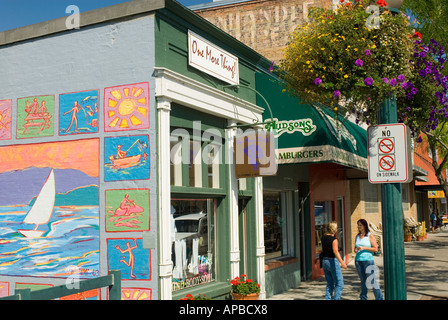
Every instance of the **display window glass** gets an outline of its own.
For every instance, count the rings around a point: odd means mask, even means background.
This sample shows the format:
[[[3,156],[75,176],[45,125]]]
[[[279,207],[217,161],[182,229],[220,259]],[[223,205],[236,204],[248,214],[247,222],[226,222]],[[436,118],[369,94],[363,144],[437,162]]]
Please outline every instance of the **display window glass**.
[[[216,204],[214,199],[171,199],[172,231],[172,249],[173,277],[172,288],[174,292],[183,289],[209,283],[216,279],[215,264],[215,212]]]
[[[325,227],[328,223],[332,221],[332,205],[331,201],[315,201],[314,204],[315,228],[315,232],[316,254],[322,252],[322,245],[321,240],[323,235],[325,231]]]

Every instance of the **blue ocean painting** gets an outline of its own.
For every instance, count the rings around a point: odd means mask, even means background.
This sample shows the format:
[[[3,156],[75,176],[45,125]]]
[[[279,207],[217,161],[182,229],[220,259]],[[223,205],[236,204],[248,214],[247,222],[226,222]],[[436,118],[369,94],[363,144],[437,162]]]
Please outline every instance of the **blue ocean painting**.
[[[98,112],[99,106],[98,102],[99,94],[99,90],[94,90],[90,91],[87,91],[64,94],[60,95],[59,122],[59,135],[68,135],[82,133],[94,133],[98,132]]]
[[[107,239],[108,257],[108,270],[120,270],[121,272],[122,279],[131,280],[151,280],[150,255],[150,249],[143,248],[143,239]]]
[[[9,276],[67,277],[74,273],[81,278],[91,278],[99,275],[99,217],[98,178],[91,177],[77,170],[67,169],[54,169],[54,177],[56,188],[54,205],[47,223],[36,224],[26,223],[25,219],[30,216],[31,208],[37,204],[44,189],[42,185],[48,175],[51,168],[32,168],[27,170],[4,173],[0,174],[0,184],[7,183],[11,187],[3,189],[0,199],[0,275]],[[24,188],[24,184],[16,183],[22,180],[27,181],[37,181],[29,184],[30,188]],[[26,235],[33,232],[41,232],[40,236],[32,237]]]
[[[104,171],[105,181],[136,180],[144,180],[150,178],[149,139],[147,134],[139,136],[114,137],[105,138],[104,157]]]

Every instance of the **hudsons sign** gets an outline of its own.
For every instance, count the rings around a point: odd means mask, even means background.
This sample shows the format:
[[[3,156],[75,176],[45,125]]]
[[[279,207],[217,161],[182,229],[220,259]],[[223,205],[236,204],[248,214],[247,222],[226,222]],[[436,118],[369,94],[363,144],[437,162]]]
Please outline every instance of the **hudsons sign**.
[[[291,134],[298,131],[302,132],[303,135],[308,136],[312,134],[317,128],[317,126],[313,124],[313,120],[309,118],[304,119],[290,120],[284,120],[280,121],[275,117],[271,123],[265,125],[265,130],[270,131],[275,130],[275,137],[279,137],[281,135],[285,132]]]

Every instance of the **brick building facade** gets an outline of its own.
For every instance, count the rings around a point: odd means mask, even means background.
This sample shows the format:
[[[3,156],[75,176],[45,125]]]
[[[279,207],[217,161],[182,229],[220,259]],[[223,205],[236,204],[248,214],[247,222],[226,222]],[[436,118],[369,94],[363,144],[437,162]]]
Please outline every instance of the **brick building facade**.
[[[239,1],[229,1],[224,0],[190,8],[204,18],[269,59],[278,62],[281,58],[283,54],[283,50],[286,46],[290,34],[298,25],[302,25],[308,18],[309,8],[316,7],[324,7],[329,8],[332,4],[332,0],[256,0],[243,2]]]

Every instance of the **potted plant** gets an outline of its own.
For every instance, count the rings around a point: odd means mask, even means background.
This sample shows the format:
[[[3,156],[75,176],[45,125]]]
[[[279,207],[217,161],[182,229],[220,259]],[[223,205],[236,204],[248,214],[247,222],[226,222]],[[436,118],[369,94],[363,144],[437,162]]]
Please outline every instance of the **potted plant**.
[[[404,236],[404,241],[407,242],[411,242],[412,240],[412,233],[409,227],[407,226],[405,227]]]
[[[424,239],[424,233],[422,225],[420,225],[417,229],[416,233],[417,241],[423,241]]]
[[[245,274],[242,274],[241,277],[236,277],[231,281],[232,287],[232,294],[233,300],[258,300],[259,295],[260,291],[260,285],[256,282],[250,279],[247,279]]]

